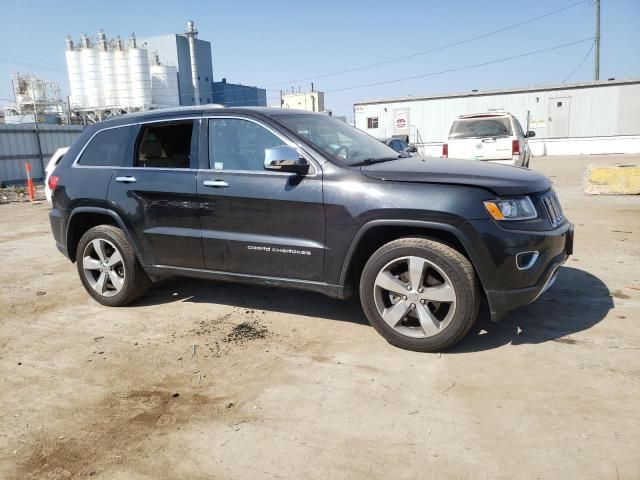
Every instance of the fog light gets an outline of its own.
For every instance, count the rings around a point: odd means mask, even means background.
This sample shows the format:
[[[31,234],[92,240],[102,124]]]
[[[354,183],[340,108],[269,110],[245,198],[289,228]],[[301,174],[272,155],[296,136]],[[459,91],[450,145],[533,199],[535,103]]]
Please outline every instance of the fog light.
[[[519,270],[525,270],[529,269],[534,265],[537,260],[539,256],[539,251],[528,251],[526,252],[521,252],[516,255],[516,265]]]

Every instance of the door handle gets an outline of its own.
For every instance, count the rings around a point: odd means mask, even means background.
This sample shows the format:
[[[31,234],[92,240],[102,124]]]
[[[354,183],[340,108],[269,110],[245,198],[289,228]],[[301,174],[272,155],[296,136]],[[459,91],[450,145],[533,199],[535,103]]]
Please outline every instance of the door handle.
[[[205,186],[215,188],[224,188],[229,187],[229,183],[223,180],[207,180],[203,182],[204,187]]]
[[[115,178],[115,181],[121,183],[134,183],[137,181],[135,177],[131,176],[120,176]]]

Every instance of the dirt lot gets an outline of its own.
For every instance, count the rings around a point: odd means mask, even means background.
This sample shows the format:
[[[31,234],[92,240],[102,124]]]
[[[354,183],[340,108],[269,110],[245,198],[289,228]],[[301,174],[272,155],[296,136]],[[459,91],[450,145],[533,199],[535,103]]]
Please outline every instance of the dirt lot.
[[[58,253],[49,232],[46,206],[15,203],[0,205],[0,246],[3,252],[0,280],[0,479],[59,479],[92,477],[108,479],[331,478],[550,478],[639,479],[640,470],[640,197],[584,197],[581,188],[583,171],[595,158],[534,158],[532,167],[552,176],[568,216],[576,225],[575,255],[562,270],[557,284],[537,302],[513,312],[500,323],[482,322],[458,347],[446,354],[417,354],[390,347],[364,320],[357,303],[336,301],[316,294],[201,281],[173,280],[157,285],[139,304],[115,310],[98,305],[83,291],[74,266]],[[610,164],[621,159],[611,156],[596,160]]]

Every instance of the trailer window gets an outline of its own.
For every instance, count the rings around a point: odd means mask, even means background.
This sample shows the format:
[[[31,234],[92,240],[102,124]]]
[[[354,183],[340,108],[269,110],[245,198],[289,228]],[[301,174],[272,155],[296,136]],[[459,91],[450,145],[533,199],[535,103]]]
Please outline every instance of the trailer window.
[[[368,117],[367,120],[367,128],[369,129],[373,129],[378,128],[379,123],[378,122],[378,117]]]

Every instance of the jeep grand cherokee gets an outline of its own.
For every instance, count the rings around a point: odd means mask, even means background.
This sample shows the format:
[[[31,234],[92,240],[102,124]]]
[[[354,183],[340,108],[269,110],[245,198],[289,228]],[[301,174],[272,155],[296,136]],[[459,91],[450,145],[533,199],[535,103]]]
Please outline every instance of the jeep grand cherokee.
[[[485,299],[494,320],[506,311],[535,300],[555,279],[556,271],[572,252],[573,227],[565,218],[548,178],[527,169],[448,159],[400,158],[397,152],[359,130],[326,115],[282,109],[203,106],[125,115],[89,126],[68,151],[48,182],[54,194],[50,220],[57,247],[76,265],[80,279],[89,294],[102,305],[123,306],[140,297],[154,280],[177,275],[306,289],[343,299],[358,291],[363,310],[373,327],[391,344],[416,351],[438,351],[452,346],[466,334],[477,316],[480,303]]]

